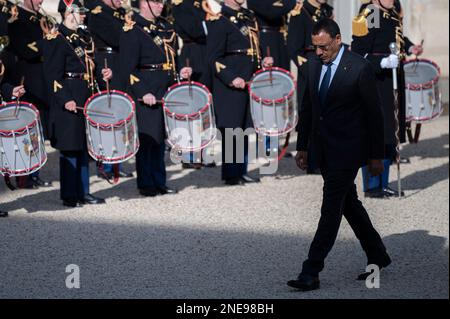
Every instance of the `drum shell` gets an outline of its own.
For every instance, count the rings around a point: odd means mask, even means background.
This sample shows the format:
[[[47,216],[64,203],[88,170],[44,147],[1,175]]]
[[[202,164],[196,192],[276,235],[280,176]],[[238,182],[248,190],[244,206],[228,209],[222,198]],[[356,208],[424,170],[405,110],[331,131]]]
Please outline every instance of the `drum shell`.
[[[114,98],[121,97],[121,100],[129,102],[126,118],[115,123],[110,124],[102,123],[93,120],[89,115],[89,111],[98,98],[104,98],[108,93],[105,91],[95,94],[87,101],[85,106],[86,126],[86,135],[89,155],[95,160],[105,164],[116,164],[124,162],[135,156],[139,148],[138,132],[137,125],[134,101],[126,94],[122,92],[114,90],[111,94],[112,99],[111,103],[114,103]]]
[[[43,136],[42,125],[40,121],[39,111],[32,105],[25,102],[21,102],[18,112],[24,112],[26,107],[26,112],[32,112],[34,115],[34,119],[22,127],[12,130],[0,130],[0,171],[2,175],[15,176],[22,176],[29,175],[41,169],[47,161],[47,156]],[[8,103],[0,108],[0,110],[11,109],[11,115],[16,107],[16,102]]]
[[[251,113],[254,125],[255,131],[259,134],[267,136],[281,136],[289,133],[297,126],[298,120],[298,115],[296,91],[296,84],[294,79],[290,72],[280,68],[272,68],[272,70],[265,70],[257,72],[252,79],[252,81],[258,81],[259,76],[272,72],[272,76],[276,82],[277,76],[282,76],[291,81],[292,88],[288,94],[280,94],[280,96],[275,99],[265,100],[258,96],[252,91],[252,87],[249,86]]]
[[[211,94],[205,85],[194,82],[190,83],[185,82],[172,86],[166,94],[164,98],[165,103],[164,110],[164,114],[167,137],[167,143],[173,148],[187,152],[199,151],[209,146],[216,138],[216,133],[215,116],[213,107]],[[171,111],[167,106],[167,102],[171,92],[175,89],[182,89],[189,90],[189,85],[193,86],[197,90],[202,90],[208,101],[205,105],[198,105],[199,111],[186,115],[182,115]]]
[[[442,98],[439,85],[440,69],[434,62],[423,59],[407,61],[404,66],[405,72],[405,81],[406,117],[406,121],[413,121],[421,123],[425,123],[433,120],[439,117],[443,113]],[[418,84],[419,81],[413,79],[417,77],[421,70],[420,69],[425,67],[432,68],[435,72],[435,77],[429,81],[422,81],[423,83]],[[416,71],[411,73],[411,68]]]

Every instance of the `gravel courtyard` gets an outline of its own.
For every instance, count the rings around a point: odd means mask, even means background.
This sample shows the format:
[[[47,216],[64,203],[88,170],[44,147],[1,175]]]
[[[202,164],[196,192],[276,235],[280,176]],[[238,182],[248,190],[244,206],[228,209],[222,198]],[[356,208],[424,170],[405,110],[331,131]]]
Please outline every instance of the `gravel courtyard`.
[[[384,200],[362,199],[376,227],[382,235],[393,260],[392,266],[381,272],[380,289],[367,289],[364,283],[354,280],[365,265],[365,257],[347,222],[343,221],[337,242],[321,275],[322,289],[308,293],[295,292],[286,286],[286,281],[297,276],[315,231],[319,216],[322,181],[320,176],[307,176],[298,170],[292,158],[283,159],[276,176],[264,176],[260,185],[224,187],[220,180],[220,168],[197,171],[182,171],[180,165],[168,164],[170,185],[180,190],[179,195],[145,199],[138,195],[135,179],[123,180],[115,187],[96,177],[94,163],[91,167],[91,190],[95,195],[107,198],[107,205],[87,206],[80,209],[66,209],[60,203],[58,182],[50,189],[8,191],[2,183],[0,187],[0,208],[10,212],[10,217],[0,219],[0,298],[422,298],[449,298],[449,117],[444,115],[437,121],[424,126],[421,144],[403,146],[403,155],[411,157],[412,163],[402,167],[407,198]],[[42,171],[43,178],[58,180],[58,154],[49,148],[49,161]],[[81,289],[66,288],[66,267],[75,263],[80,268]],[[395,187],[396,175],[393,169],[392,182]],[[133,163],[124,166],[132,171]],[[259,170],[253,165],[254,174]]]

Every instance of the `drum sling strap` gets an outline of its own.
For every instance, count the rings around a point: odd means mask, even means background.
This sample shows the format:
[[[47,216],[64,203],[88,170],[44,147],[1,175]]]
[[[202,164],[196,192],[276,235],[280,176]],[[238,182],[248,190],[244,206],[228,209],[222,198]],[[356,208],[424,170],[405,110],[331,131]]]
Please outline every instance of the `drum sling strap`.
[[[16,190],[16,187],[12,184],[9,174],[5,174],[4,176],[4,180],[7,187],[12,191]]]
[[[97,167],[98,171],[100,174],[109,184],[114,185],[118,184],[119,180],[119,175],[120,171],[119,168],[119,164],[113,164],[113,166],[114,178],[112,182],[109,177],[106,173],[105,173],[103,164],[101,161],[97,161]]]
[[[406,127],[408,138],[410,144],[418,144],[420,137],[422,125],[421,123],[417,123],[416,126],[415,131],[413,136],[412,127],[412,123],[410,122],[411,123],[407,123],[407,127]]]

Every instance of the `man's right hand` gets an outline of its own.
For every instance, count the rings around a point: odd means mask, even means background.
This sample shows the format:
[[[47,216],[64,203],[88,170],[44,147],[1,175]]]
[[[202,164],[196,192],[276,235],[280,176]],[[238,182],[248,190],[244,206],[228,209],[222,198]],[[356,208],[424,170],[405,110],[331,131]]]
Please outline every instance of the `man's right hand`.
[[[72,100],[66,103],[65,104],[65,109],[72,112],[77,113],[77,106],[75,101]]]
[[[142,101],[143,99],[143,103],[147,105],[152,106],[157,104],[157,101],[155,96],[149,93],[145,95],[144,94]]]
[[[246,85],[245,79],[244,81],[243,79],[239,77],[235,79],[232,82],[232,86],[237,89],[245,89]]]
[[[384,171],[384,169],[383,160],[375,159],[377,160],[369,160],[369,164],[368,167],[370,174],[374,177],[381,175]]]
[[[308,153],[305,151],[298,151],[296,155],[296,162],[298,167],[302,170],[307,170],[308,168]]]

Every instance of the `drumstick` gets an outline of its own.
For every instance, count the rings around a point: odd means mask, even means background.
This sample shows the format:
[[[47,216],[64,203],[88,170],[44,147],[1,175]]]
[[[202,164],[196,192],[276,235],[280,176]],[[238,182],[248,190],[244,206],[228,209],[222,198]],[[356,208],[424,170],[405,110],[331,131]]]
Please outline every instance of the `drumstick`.
[[[95,115],[104,115],[114,117],[114,114],[106,112],[104,112],[96,110],[87,110],[87,112]],[[76,109],[84,111],[84,108],[82,107],[76,107]]]
[[[189,86],[189,96],[192,100],[193,97],[192,88],[191,78],[191,75],[190,74],[188,78]],[[186,67],[189,68],[190,68],[190,61],[188,57],[186,60]]]
[[[416,55],[416,59],[415,57],[413,72],[415,73],[418,65],[418,61],[419,59],[418,55]],[[423,40],[422,38],[420,46],[423,46],[424,42],[424,38]]]
[[[270,46],[267,46],[266,49],[267,52],[266,57],[271,57]],[[272,74],[272,68],[270,68],[269,73],[270,80],[270,84],[273,85]]]
[[[109,79],[108,81],[107,79],[106,84],[108,99],[108,107],[111,108],[111,99],[110,88]],[[109,68],[108,67],[107,58],[105,58],[104,61],[105,69]]]
[[[268,78],[268,79],[257,80],[249,81],[246,82],[246,85],[250,85],[254,83],[259,83],[268,82],[270,81],[272,85],[273,81],[273,79],[272,78]]]
[[[156,103],[159,104],[170,104],[184,106],[190,105],[188,103],[180,101],[168,101],[160,100],[156,100]],[[138,99],[138,102],[143,103],[145,103],[143,99]]]
[[[20,102],[20,96],[19,96],[16,101],[16,104],[14,112],[14,117],[17,117],[18,109]],[[25,77],[23,76],[22,76],[20,84],[20,86],[23,86],[24,84]]]

